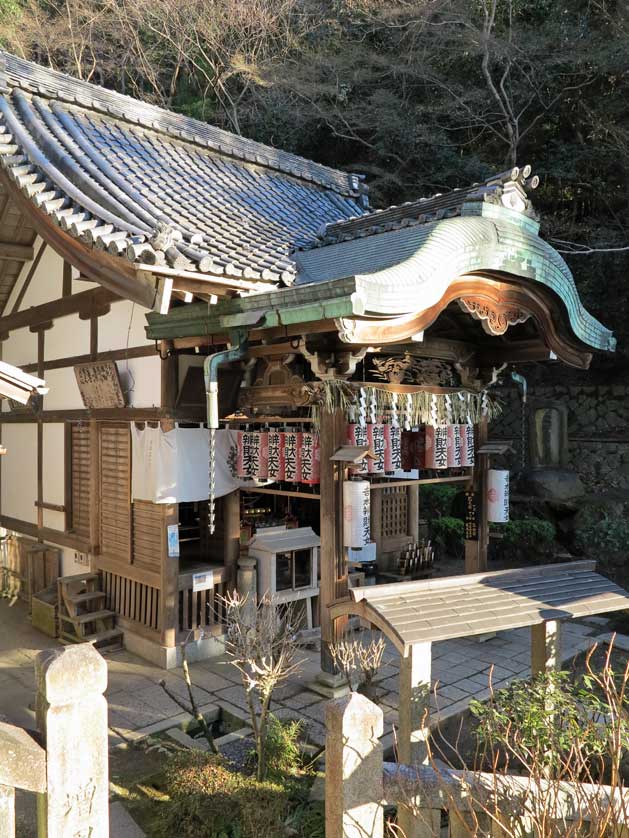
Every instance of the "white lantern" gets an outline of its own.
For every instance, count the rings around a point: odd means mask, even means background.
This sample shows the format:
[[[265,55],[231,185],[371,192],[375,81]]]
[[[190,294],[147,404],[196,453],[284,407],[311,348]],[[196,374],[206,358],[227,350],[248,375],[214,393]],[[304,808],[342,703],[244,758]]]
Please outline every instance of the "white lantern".
[[[491,469],[488,471],[487,488],[487,495],[486,499],[488,514],[488,521],[495,523],[504,523],[509,521],[509,470],[503,470]]]
[[[354,548],[362,548],[370,542],[370,482],[363,480],[351,480],[343,482],[343,490],[344,546]]]

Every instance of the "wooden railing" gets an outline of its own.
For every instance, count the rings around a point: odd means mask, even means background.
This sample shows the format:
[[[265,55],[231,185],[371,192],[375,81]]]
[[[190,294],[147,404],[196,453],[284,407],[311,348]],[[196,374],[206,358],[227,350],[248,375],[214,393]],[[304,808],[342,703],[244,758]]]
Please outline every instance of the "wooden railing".
[[[507,838],[514,835],[549,836],[585,835],[629,838],[629,790],[604,785],[548,780],[508,774],[459,771],[427,765],[412,766],[395,763],[384,763],[380,737],[383,731],[383,711],[363,696],[353,692],[350,696],[329,703],[326,709],[326,835],[342,838],[384,838],[384,802],[398,805],[397,834],[410,838],[440,838],[442,834],[442,812],[447,812],[449,838]]]
[[[226,592],[227,573],[225,567],[214,567],[212,571],[213,578],[211,587],[205,590],[193,591],[193,573],[184,573],[179,575],[178,590],[178,628],[180,632],[194,632],[212,634],[222,634],[225,617],[225,610],[221,599]]]
[[[129,576],[102,569],[103,589],[106,595],[107,608],[113,611],[121,618],[131,624],[129,628],[140,627],[151,632],[160,632],[160,593],[159,589],[142,581],[138,578],[129,578]]]

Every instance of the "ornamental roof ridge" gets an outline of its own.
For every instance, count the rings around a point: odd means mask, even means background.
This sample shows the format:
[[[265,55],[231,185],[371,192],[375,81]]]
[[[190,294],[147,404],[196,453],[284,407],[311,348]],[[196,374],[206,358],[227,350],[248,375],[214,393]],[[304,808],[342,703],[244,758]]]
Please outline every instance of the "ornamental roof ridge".
[[[539,182],[538,176],[531,177],[531,168],[528,164],[521,170],[517,167],[491,176],[485,181],[463,188],[455,188],[448,192],[436,194],[380,209],[376,209],[359,216],[355,216],[326,224],[320,229],[318,239],[300,249],[306,250],[426,223],[460,215],[464,205],[484,202],[498,204],[517,211],[531,218],[537,218],[527,193],[536,188]]]

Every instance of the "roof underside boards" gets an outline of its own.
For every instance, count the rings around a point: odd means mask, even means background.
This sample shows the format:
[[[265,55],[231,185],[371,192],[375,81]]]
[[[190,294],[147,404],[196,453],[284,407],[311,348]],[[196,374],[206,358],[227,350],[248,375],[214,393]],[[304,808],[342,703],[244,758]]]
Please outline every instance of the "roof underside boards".
[[[497,272],[537,283],[555,293],[563,302],[571,328],[577,338],[589,347],[612,351],[616,346],[613,334],[586,311],[581,302],[571,273],[562,257],[546,242],[538,236],[538,223],[515,211],[486,202],[475,201],[463,206],[461,216],[420,223],[407,218],[394,229],[383,228],[381,214],[375,213],[337,228],[355,232],[333,237],[336,242],[297,253],[296,258],[299,271],[296,284],[331,283],[342,278],[355,277],[357,293],[364,299],[365,312],[370,315],[403,315],[428,309],[439,301],[451,283],[459,277],[476,271]],[[373,219],[373,228],[365,226],[369,217]]]
[[[0,397],[9,398],[22,404],[27,404],[31,396],[37,393],[45,394],[47,390],[44,380],[23,372],[20,368],[14,366],[0,361]]]
[[[138,264],[161,265],[177,269],[258,281],[261,289],[292,281],[295,269],[290,250],[313,241],[322,225],[362,214],[360,183],[357,178],[98,87],[0,52],[0,164],[30,200],[65,230],[90,247],[97,247]]]
[[[348,613],[357,613],[367,619],[373,618],[395,643],[402,654],[406,655],[409,647],[416,643],[451,639],[535,625],[550,620],[582,617],[629,608],[629,593],[594,571],[595,563],[586,561],[511,571],[505,571],[425,581],[372,586],[349,589],[354,603],[347,606]]]

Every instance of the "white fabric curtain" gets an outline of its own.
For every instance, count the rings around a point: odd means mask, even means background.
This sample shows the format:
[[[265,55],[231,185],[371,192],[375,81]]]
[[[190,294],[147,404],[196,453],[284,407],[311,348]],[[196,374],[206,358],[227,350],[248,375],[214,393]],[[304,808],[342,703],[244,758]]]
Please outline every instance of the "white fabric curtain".
[[[141,431],[132,423],[132,500],[144,500],[156,503],[170,503],[207,500],[209,495],[209,431],[205,428],[176,428],[165,433],[160,427],[153,428],[146,425]],[[236,432],[219,429],[216,433],[216,498],[221,497],[247,484],[232,475],[229,463],[235,461],[237,442]]]

